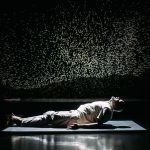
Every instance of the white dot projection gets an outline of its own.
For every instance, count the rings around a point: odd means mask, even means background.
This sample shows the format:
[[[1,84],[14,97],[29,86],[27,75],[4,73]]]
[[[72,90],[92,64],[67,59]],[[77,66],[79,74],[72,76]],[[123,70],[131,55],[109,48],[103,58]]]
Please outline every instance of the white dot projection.
[[[150,46],[147,41],[150,40],[148,24],[150,23],[150,17],[142,15],[140,11],[131,12],[125,11],[123,16],[119,15],[117,17],[117,12],[110,7],[112,2],[107,0],[106,2],[97,3],[97,7],[94,9],[86,4],[80,5],[72,1],[68,1],[66,7],[61,3],[57,4],[54,8],[48,9],[44,11],[35,11],[33,12],[24,10],[22,11],[10,13],[9,12],[0,14],[1,22],[0,24],[1,28],[0,43],[1,55],[0,76],[1,84],[5,86],[6,84],[15,89],[31,89],[42,88],[49,85],[58,84],[62,82],[73,82],[77,79],[91,79],[93,78],[101,80],[114,76],[118,78],[126,76],[139,77],[146,71],[150,69],[150,63],[149,50]],[[80,93],[78,85],[72,84],[74,89]],[[99,80],[95,80],[95,83],[91,81],[90,86],[95,86]],[[109,10],[104,8],[108,6]],[[146,19],[148,23],[144,23]],[[104,86],[110,86],[102,84]]]

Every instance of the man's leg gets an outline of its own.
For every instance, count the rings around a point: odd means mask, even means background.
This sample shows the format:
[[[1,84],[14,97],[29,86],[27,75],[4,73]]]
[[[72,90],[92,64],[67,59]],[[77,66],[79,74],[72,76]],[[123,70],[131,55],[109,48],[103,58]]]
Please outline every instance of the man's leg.
[[[47,125],[52,122],[54,117],[55,111],[49,111],[45,113],[44,113],[41,115],[29,117],[23,118],[13,115],[12,116],[12,122],[16,123],[18,126],[29,127],[38,127],[42,126]]]
[[[78,115],[76,110],[73,110],[69,111],[48,111],[44,113],[41,115],[29,117],[23,118],[13,115],[15,116],[12,116],[12,118],[13,122],[20,126],[29,127],[37,127],[44,126],[50,124],[54,126],[52,127],[67,127],[68,125],[69,124],[76,123],[77,119],[78,119]],[[18,121],[19,123],[19,124],[17,123]]]

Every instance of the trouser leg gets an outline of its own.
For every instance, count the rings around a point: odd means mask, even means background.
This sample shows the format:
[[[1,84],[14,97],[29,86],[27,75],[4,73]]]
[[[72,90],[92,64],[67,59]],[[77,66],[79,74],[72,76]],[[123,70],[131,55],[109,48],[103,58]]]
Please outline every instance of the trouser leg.
[[[69,125],[76,123],[78,118],[78,114],[76,110],[72,110],[68,111],[59,111],[55,113],[54,118],[52,124],[54,127],[67,127]]]
[[[26,126],[34,127],[38,127],[42,126],[47,125],[53,121],[55,113],[57,112],[54,111],[49,111],[45,113],[44,113],[41,115],[35,116],[24,118],[23,119],[21,125],[21,126],[28,127]]]

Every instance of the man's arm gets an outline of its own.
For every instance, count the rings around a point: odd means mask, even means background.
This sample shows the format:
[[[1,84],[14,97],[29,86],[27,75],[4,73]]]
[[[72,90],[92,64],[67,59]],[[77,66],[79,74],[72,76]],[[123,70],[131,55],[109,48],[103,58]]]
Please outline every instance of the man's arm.
[[[109,108],[105,107],[105,109],[104,107],[102,111],[101,111],[97,117],[98,121],[99,126],[100,125],[110,120],[111,120],[112,114],[111,110]]]
[[[76,129],[80,128],[89,129],[95,129],[100,127],[100,124],[99,123],[95,123],[83,124],[79,124],[75,123],[75,124],[69,126],[68,128],[71,129]]]

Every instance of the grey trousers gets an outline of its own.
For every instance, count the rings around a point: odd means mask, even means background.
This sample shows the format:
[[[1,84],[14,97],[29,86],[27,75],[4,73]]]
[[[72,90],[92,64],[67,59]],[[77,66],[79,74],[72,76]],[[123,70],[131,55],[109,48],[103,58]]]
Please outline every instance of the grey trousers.
[[[46,112],[41,115],[29,117],[23,118],[21,125],[21,126],[26,127],[39,127],[46,126],[50,124],[55,127],[66,127],[72,124],[77,123],[78,117],[79,119],[79,114],[77,110],[72,110],[68,111],[48,111]]]

